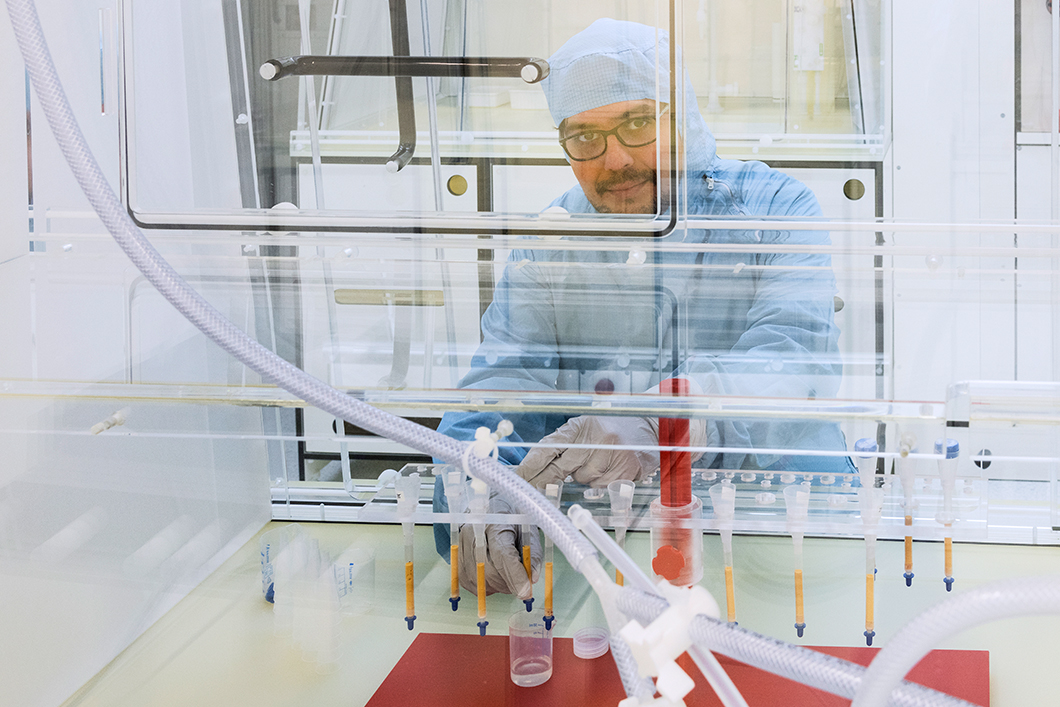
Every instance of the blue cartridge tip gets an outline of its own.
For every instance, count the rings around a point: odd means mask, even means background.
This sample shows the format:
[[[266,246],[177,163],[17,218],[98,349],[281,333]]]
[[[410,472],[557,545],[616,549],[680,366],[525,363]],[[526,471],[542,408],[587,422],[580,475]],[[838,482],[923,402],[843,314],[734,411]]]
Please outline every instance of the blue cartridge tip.
[[[797,623],[793,625],[796,628],[798,637],[802,639],[806,625],[805,623]]]
[[[414,623],[416,619],[415,615],[410,616],[405,618],[407,625],[408,630],[412,631],[414,628]]]
[[[481,621],[477,623],[480,631],[480,636],[486,636],[486,628],[489,622],[487,621]]]
[[[458,604],[460,600],[460,597],[452,597],[448,600],[451,602],[451,607],[454,612],[458,610]]]
[[[546,630],[551,630],[553,622],[554,622],[555,618],[554,616],[544,616],[543,619],[545,626]]]
[[[940,438],[935,441],[934,450],[936,454],[945,454],[945,459],[953,459],[958,457],[959,453],[959,444],[957,440],[948,438],[944,440]]]
[[[532,612],[532,608],[534,599],[532,598],[531,598],[527,600],[523,600],[525,606],[528,613]]]
[[[946,585],[946,591],[948,592],[952,591],[952,586],[955,581],[953,577],[945,577],[944,582]]]
[[[265,597],[266,601],[270,603],[274,603],[274,583],[270,583],[266,592]]]
[[[871,438],[861,438],[855,442],[854,449],[856,453],[863,453],[870,454],[878,451],[878,445],[876,441]]]
[[[863,635],[865,636],[866,640],[866,645],[871,647],[873,638],[875,635],[875,631],[865,631]]]
[[[902,575],[905,579],[907,588],[911,586],[914,575],[915,574],[911,572],[907,572]]]

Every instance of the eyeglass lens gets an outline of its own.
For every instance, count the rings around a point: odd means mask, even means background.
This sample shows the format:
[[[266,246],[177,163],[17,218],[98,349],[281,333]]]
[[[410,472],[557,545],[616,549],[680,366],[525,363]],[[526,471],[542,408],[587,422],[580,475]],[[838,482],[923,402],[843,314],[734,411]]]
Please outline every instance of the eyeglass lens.
[[[604,154],[607,148],[607,136],[614,135],[625,147],[643,147],[656,141],[655,116],[636,116],[625,121],[610,131],[587,131],[562,139],[561,144],[572,159],[583,160],[594,159]]]

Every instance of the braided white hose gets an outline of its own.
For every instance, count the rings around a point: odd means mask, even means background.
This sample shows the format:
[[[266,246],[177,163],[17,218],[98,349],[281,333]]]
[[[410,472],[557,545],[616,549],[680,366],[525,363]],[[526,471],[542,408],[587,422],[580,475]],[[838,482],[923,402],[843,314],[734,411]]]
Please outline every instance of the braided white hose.
[[[866,675],[866,667],[759,634],[700,614],[691,621],[690,632],[697,646],[735,659],[760,669],[839,696],[853,698]],[[914,683],[901,682],[901,674],[890,703],[894,707],[975,707],[969,703]],[[619,610],[645,624],[649,623],[666,610],[668,604],[662,597],[649,595],[631,587],[624,587],[618,594],[617,602]]]
[[[1060,577],[1052,576],[1003,581],[977,588],[946,600],[916,617],[902,628],[877,655],[865,673],[851,707],[882,707],[895,702],[892,692],[908,672],[933,648],[950,637],[975,626],[995,620],[1033,615],[1060,614]]]

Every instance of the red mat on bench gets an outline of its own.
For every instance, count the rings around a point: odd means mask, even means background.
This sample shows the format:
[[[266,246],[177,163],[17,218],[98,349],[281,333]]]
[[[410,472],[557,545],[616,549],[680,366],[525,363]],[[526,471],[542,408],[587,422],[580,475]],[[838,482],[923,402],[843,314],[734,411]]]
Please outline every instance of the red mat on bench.
[[[554,665],[552,678],[539,687],[519,688],[509,678],[508,637],[420,633],[368,703],[368,707],[406,707],[413,705],[465,707],[469,705],[504,705],[512,707],[550,705],[597,705],[613,707],[625,697],[617,670],[609,653],[592,661],[574,657],[572,638],[554,638]],[[985,707],[989,707],[989,663],[987,651],[935,650],[922,660],[911,672],[908,679]],[[849,701],[719,656],[722,664],[751,707],[847,707]],[[684,699],[689,707],[721,707],[718,700],[686,654],[679,662],[696,682],[696,688]],[[867,666],[878,649],[865,647],[809,647],[815,650]]]

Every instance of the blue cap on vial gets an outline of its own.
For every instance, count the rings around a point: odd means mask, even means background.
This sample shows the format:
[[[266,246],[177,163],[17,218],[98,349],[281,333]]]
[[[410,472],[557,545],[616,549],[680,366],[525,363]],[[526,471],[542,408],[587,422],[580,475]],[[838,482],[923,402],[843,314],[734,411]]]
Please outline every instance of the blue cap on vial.
[[[953,459],[958,457],[959,453],[959,444],[957,440],[948,438],[944,440],[940,438],[935,441],[934,450],[936,454],[942,454],[945,450],[945,459]]]
[[[873,438],[861,438],[855,442],[854,449],[856,453],[862,453],[873,454],[878,451],[878,444]]]

